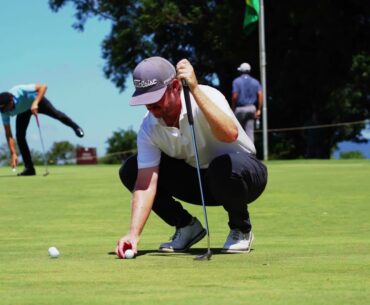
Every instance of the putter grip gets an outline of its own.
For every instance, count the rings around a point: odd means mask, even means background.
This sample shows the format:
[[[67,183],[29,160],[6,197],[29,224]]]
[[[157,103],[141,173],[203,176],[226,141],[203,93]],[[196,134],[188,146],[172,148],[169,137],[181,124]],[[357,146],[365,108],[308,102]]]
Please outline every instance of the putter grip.
[[[182,79],[182,83],[183,87],[185,100],[187,112],[188,120],[190,125],[193,125],[194,121],[193,120],[193,116],[191,104],[190,97],[189,88],[186,80],[184,79]]]

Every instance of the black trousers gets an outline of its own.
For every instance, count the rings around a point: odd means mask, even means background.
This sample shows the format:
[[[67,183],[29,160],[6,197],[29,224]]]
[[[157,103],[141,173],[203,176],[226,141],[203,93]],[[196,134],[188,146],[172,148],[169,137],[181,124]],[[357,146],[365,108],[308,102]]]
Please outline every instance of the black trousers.
[[[231,230],[237,228],[245,232],[249,232],[252,228],[247,205],[257,199],[263,191],[267,183],[267,170],[264,164],[259,161],[254,155],[246,153],[235,153],[233,154],[227,154],[217,157],[212,161],[207,169],[201,169],[201,175],[205,202],[207,206],[222,206],[227,211],[229,218],[229,226]],[[181,203],[175,200],[174,197],[180,200],[193,204],[201,205],[201,198],[197,173],[197,169],[189,165],[182,160],[172,158],[162,153],[159,171],[157,191],[152,210],[169,225],[179,227],[185,227],[190,221],[192,216],[182,207]],[[132,192],[134,188],[138,171],[137,164],[137,156],[135,155],[126,160],[120,169],[119,173],[122,183]]]
[[[31,110],[18,114],[16,118],[16,135],[17,143],[21,153],[24,164],[26,168],[33,168],[33,164],[29,148],[26,139],[26,134],[27,130],[32,114]],[[46,115],[58,120],[64,124],[74,129],[78,128],[78,125],[70,119],[67,115],[60,111],[54,108],[54,107],[48,99],[43,98],[38,105],[38,112]]]

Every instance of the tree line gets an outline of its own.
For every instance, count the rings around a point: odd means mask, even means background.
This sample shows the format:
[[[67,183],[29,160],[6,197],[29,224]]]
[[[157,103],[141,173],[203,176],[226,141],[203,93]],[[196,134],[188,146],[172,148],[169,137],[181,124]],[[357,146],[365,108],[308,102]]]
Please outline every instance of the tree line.
[[[314,0],[307,2],[288,0],[281,1],[265,0],[265,24],[267,72],[268,127],[274,129],[366,120],[370,113],[370,0]],[[118,0],[99,1],[95,0],[49,0],[50,8],[56,12],[69,3],[75,7],[75,29],[82,31],[89,18],[98,18],[112,23],[111,30],[102,42],[102,56],[105,61],[104,73],[120,90],[124,90],[131,72],[138,62],[149,56],[160,55],[175,63],[182,58],[188,58],[194,65],[200,82],[218,87],[226,97],[230,99],[232,79],[237,76],[236,68],[242,62],[249,62],[252,66],[252,75],[259,78],[258,28],[248,34],[244,32],[243,23],[245,8],[245,0],[228,1],[194,0]],[[269,132],[270,158],[329,158],[338,143],[345,140],[363,142],[368,140],[361,137],[362,124],[302,131]],[[262,152],[261,137],[257,135],[257,149]]]
[[[111,136],[106,141],[107,145],[106,154],[98,159],[98,163],[105,164],[120,164],[130,156],[136,152],[137,146],[136,137],[137,139],[137,134],[131,127],[126,130],[124,129],[119,129],[113,132]],[[67,141],[61,141],[57,142],[54,142],[51,147],[46,153],[46,158],[49,165],[61,165],[76,164],[76,150],[83,147],[82,146],[73,144]],[[364,159],[365,157],[361,152],[355,151],[351,151],[347,152],[342,152],[339,157],[342,159]],[[8,163],[9,150],[7,144],[5,143],[0,146],[0,165]],[[35,165],[43,165],[44,161],[42,153],[32,149],[31,152]]]

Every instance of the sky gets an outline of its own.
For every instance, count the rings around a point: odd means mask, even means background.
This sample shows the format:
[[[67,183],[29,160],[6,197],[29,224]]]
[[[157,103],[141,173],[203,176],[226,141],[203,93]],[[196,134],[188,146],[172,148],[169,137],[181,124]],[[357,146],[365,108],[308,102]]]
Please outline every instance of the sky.
[[[57,13],[51,11],[46,0],[0,0],[0,35],[1,39],[0,56],[0,92],[6,91],[17,84],[44,83],[48,85],[46,96],[56,108],[65,113],[80,125],[85,130],[85,137],[81,139],[76,137],[73,131],[68,127],[59,122],[44,115],[39,116],[45,147],[47,151],[54,142],[67,141],[87,147],[96,147],[99,156],[104,155],[107,147],[106,140],[116,131],[121,128],[126,130],[130,128],[138,131],[142,118],[146,111],[145,107],[129,107],[128,102],[134,90],[131,76],[127,82],[127,89],[121,93],[110,80],[106,79],[103,72],[104,61],[102,57],[101,44],[105,36],[109,34],[111,24],[107,21],[100,21],[96,19],[88,19],[84,32],[79,32],[71,27],[75,20],[73,16],[75,11],[72,5],[67,5]],[[41,145],[35,120],[32,118],[27,133],[27,138],[30,148],[41,151]],[[3,127],[0,127],[0,145],[6,143]],[[15,116],[10,120],[14,137],[15,135]]]

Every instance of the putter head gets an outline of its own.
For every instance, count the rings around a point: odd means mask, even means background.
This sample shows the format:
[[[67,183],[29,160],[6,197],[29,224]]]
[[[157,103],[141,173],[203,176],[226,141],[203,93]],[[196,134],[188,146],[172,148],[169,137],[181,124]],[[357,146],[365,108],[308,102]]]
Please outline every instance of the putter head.
[[[49,172],[48,171],[44,173],[43,176],[45,176],[49,175]]]
[[[201,255],[196,256],[194,259],[194,260],[201,261],[210,260],[212,255],[212,253],[210,249],[208,249],[206,253]]]

